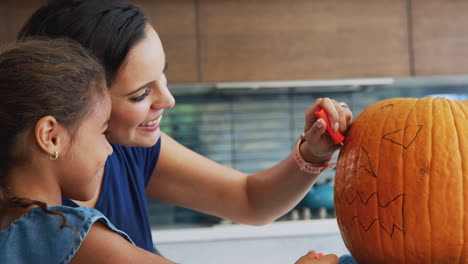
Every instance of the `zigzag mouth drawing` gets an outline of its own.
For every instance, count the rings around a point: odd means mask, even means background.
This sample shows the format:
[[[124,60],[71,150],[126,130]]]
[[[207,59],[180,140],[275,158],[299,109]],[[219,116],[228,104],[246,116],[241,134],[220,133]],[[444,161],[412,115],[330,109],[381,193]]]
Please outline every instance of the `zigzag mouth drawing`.
[[[390,227],[390,225],[381,221],[379,217],[375,217],[370,221],[362,220],[360,216],[356,215],[352,216],[349,222],[340,221],[345,228],[348,229],[356,222],[358,223],[365,232],[368,232],[374,224],[378,222],[379,225],[391,238],[396,230],[398,230],[405,235],[403,208],[404,210],[405,194],[400,194],[395,197],[386,203],[382,204],[377,192],[372,193],[367,199],[364,199],[358,191],[352,199],[348,199],[348,198],[344,193],[344,191],[342,191],[338,199],[339,203],[346,203],[347,206],[351,207],[356,206],[350,211],[360,211],[360,205],[363,205],[363,207],[368,207],[370,200],[375,197],[378,208],[385,209],[391,212],[382,212],[378,214],[389,214],[397,217],[393,219],[400,218],[401,224],[392,223]],[[358,200],[361,202],[354,203]],[[346,216],[339,218],[340,220]],[[393,205],[395,205],[391,208],[388,208]]]
[[[392,238],[395,231],[396,230],[402,231],[400,232],[404,235],[405,233],[404,228],[398,227],[397,225],[393,224],[391,229],[390,231],[385,228],[384,225],[380,224],[379,218],[374,218],[373,220],[367,227],[360,221],[358,216],[354,216],[351,221],[351,225],[347,226],[346,224],[341,225],[343,226],[347,229],[349,229],[353,223],[356,218],[357,220],[357,222],[365,232],[368,232],[374,223],[379,222],[379,226]]]

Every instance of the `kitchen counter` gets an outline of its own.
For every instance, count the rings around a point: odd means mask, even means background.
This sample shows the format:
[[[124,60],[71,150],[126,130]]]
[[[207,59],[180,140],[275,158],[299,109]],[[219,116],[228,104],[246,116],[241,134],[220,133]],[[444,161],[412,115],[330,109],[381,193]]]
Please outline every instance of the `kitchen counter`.
[[[152,232],[156,247],[166,258],[182,263],[199,264],[263,263],[276,264],[294,263],[301,256],[312,249],[320,252],[340,255],[348,253],[342,239],[335,219],[317,220],[279,221],[265,226],[227,225],[218,225],[211,227],[204,227],[180,229],[156,230]]]

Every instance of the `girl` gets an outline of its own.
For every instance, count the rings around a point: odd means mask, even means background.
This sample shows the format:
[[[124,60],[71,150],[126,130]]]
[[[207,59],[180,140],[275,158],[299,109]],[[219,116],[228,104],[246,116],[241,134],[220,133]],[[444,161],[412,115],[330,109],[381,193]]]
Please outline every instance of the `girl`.
[[[112,144],[114,152],[107,160],[98,191],[89,202],[65,200],[66,204],[72,206],[85,206],[97,208],[119,228],[128,233],[137,245],[154,253],[147,210],[147,197],[171,204],[193,209],[244,224],[261,225],[272,222],[292,209],[305,195],[323,171],[332,167],[328,162],[337,148],[327,134],[324,120],[315,118],[314,111],[323,106],[327,112],[334,130],[345,132],[352,123],[352,115],[349,109],[328,98],[318,99],[305,111],[304,137],[300,138],[294,152],[272,168],[250,175],[214,162],[186,148],[159,130],[159,124],[165,110],[173,107],[175,102],[167,87],[167,82],[164,72],[167,64],[159,36],[141,9],[126,0],[55,0],[42,7],[34,13],[18,35],[20,39],[32,36],[68,37],[79,42],[91,51],[104,65],[112,106],[108,139]],[[310,163],[306,170],[302,165],[304,161]]]
[[[130,238],[117,229],[96,209],[60,207],[62,195],[81,201],[89,200],[94,194],[107,158],[113,151],[105,137],[110,113],[110,100],[105,83],[105,79],[102,67],[77,43],[60,40],[54,41],[33,40],[7,47],[0,55],[0,213],[0,263],[67,263],[78,249],[82,239],[86,237],[92,225],[97,222],[100,229],[124,240]]]

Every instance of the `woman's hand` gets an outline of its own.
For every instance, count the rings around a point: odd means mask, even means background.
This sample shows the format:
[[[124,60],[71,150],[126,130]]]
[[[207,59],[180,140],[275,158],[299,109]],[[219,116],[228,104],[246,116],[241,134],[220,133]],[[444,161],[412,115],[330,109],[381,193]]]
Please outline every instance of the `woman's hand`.
[[[295,264],[337,264],[339,260],[337,256],[333,254],[325,255],[319,253],[319,254],[312,250],[302,257],[295,262]]]
[[[305,141],[301,144],[300,149],[301,155],[305,161],[312,163],[321,163],[330,159],[339,146],[335,144],[326,131],[327,125],[323,119],[316,117],[315,112],[321,107],[323,107],[327,114],[332,129],[340,132],[344,134],[352,124],[353,118],[352,112],[345,103],[339,103],[332,99],[328,98],[320,98],[316,100],[314,104],[308,107],[305,113],[305,124],[304,133]]]

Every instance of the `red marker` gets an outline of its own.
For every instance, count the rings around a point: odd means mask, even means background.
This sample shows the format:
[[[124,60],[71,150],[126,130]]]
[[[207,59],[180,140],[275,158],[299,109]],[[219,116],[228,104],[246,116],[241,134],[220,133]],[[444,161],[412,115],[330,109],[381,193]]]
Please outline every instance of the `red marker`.
[[[334,131],[331,126],[327,115],[324,109],[325,108],[320,107],[315,113],[318,118],[321,118],[325,121],[327,125],[327,131],[330,136],[334,142],[335,144],[339,144],[343,145],[343,143],[342,143],[345,138],[339,131]]]

